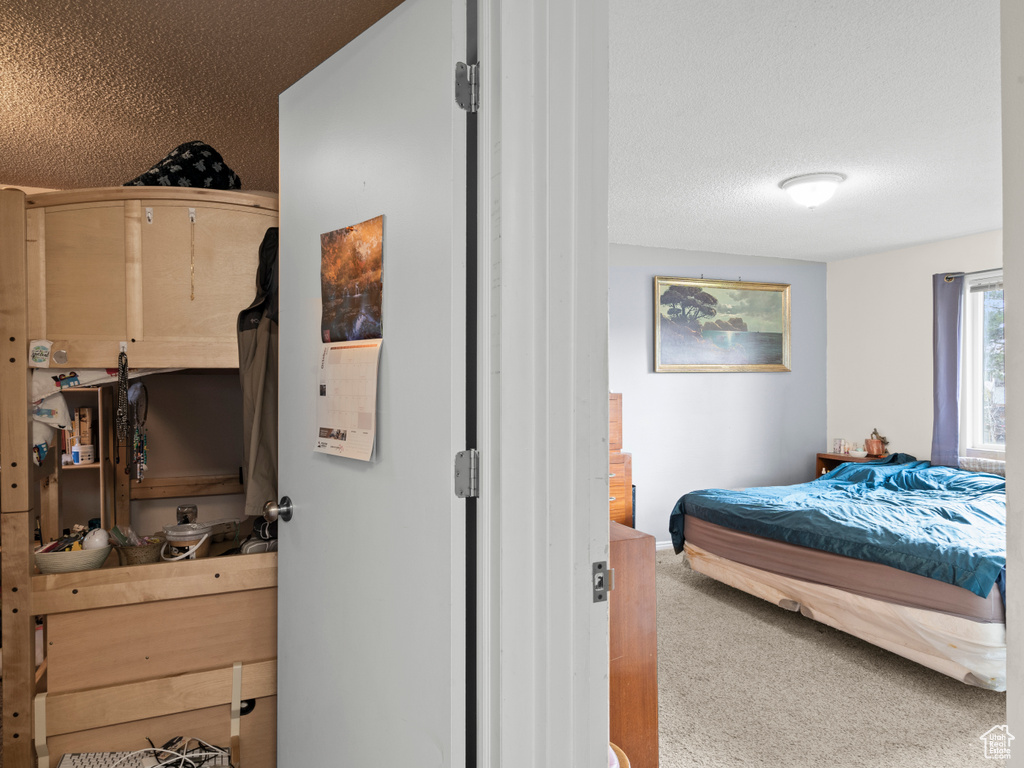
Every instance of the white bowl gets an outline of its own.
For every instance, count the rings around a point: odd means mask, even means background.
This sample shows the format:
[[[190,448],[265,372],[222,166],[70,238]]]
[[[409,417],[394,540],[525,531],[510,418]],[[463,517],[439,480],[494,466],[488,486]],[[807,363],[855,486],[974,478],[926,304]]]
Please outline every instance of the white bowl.
[[[34,553],[35,563],[43,574],[48,574],[75,572],[96,569],[102,566],[111,550],[111,546],[107,546],[99,549],[42,553]]]
[[[850,450],[849,455],[852,457],[859,458],[863,458],[868,455],[867,451],[854,451]]]

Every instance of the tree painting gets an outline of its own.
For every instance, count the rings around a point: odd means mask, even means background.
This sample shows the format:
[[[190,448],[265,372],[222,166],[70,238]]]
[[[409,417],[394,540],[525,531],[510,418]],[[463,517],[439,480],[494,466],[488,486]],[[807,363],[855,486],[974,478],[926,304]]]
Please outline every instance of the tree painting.
[[[658,277],[656,281],[656,371],[753,371],[758,370],[789,371],[789,285]]]
[[[661,302],[670,318],[687,326],[699,332],[700,328],[698,321],[705,317],[714,317],[717,312],[715,306],[719,302],[716,298],[699,287],[695,286],[673,285],[661,295]]]
[[[324,342],[382,338],[382,299],[383,215],[352,226],[321,234],[322,338]]]

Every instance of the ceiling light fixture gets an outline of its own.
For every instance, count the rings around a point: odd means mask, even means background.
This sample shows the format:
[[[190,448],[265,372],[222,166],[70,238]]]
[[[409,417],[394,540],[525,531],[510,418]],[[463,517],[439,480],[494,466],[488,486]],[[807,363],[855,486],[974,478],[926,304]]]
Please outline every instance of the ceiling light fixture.
[[[811,173],[792,177],[780,182],[779,187],[787,192],[794,201],[809,208],[814,208],[829,200],[834,194],[840,183],[846,179],[845,175],[837,173]]]

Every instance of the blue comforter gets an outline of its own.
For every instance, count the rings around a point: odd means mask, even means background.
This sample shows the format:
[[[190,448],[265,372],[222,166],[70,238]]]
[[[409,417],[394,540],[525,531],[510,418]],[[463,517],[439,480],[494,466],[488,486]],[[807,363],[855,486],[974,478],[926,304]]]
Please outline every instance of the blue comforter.
[[[690,492],[680,499],[670,517],[670,529],[677,554],[683,548],[683,514],[751,534],[879,563],[962,587],[985,598],[995,583],[1004,592],[1005,576],[1005,481],[1002,477],[929,465],[921,460],[900,464],[846,463],[812,482],[798,485],[755,488],[736,491],[713,489]]]

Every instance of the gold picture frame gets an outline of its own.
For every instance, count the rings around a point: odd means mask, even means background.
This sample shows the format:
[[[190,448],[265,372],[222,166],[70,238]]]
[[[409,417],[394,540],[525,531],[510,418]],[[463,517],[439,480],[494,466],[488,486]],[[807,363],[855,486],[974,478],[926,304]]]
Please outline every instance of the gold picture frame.
[[[790,372],[790,284],[783,284],[699,279],[657,276],[654,280],[654,310],[655,372]]]

